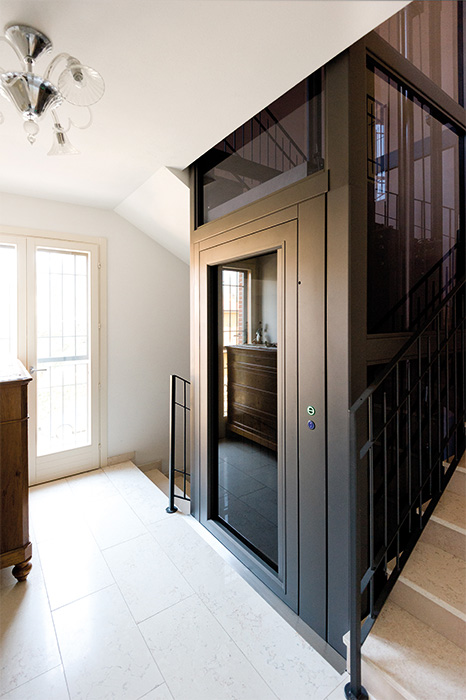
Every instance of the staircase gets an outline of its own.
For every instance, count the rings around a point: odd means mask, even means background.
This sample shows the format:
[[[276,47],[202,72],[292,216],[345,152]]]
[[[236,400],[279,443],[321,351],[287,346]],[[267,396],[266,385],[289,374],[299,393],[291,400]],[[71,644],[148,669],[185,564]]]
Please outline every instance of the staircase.
[[[466,460],[464,454],[427,525],[362,648],[362,682],[371,697],[380,700],[464,700],[466,696]]]

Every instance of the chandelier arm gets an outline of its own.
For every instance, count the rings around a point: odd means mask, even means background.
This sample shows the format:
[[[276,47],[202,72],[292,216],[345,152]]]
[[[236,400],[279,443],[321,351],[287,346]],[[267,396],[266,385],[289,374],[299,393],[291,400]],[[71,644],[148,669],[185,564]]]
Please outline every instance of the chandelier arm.
[[[61,126],[61,130],[65,133],[69,132],[72,126],[79,129],[83,130],[89,128],[93,122],[93,118],[92,113],[90,107],[87,106],[83,108],[88,110],[89,118],[87,123],[83,125],[76,124],[71,118],[68,118],[68,124],[66,128],[63,128],[60,123],[60,120],[57,114],[56,110],[52,110],[52,114],[55,124]]]
[[[70,117],[69,120],[69,124],[67,129],[66,130],[68,132],[72,125],[76,128],[83,130],[88,128],[92,125],[93,121],[93,118],[92,113],[90,107],[87,106],[82,108],[87,109],[89,117],[88,122],[83,125],[79,125],[74,122]]]
[[[68,60],[72,58],[70,54],[66,53],[60,53],[52,59],[47,68],[44,75],[45,79],[49,80],[52,72],[58,63],[63,59]]]

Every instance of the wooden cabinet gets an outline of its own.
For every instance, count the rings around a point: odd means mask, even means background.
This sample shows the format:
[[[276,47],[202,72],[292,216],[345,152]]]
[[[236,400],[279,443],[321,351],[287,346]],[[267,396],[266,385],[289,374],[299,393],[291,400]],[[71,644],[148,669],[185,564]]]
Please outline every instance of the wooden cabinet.
[[[228,402],[227,430],[240,435],[268,448],[276,451],[277,447],[277,348],[249,345],[227,346]]]
[[[13,575],[20,581],[25,580],[31,568],[32,545],[29,540],[28,485],[28,423],[27,386],[32,378],[19,361],[5,366],[0,366],[0,489],[1,493],[0,514],[0,568],[13,566]]]

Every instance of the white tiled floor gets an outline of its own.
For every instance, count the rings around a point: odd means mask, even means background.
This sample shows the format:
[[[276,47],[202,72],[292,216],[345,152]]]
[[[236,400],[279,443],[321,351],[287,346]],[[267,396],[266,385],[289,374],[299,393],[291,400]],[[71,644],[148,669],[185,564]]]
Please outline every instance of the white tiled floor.
[[[33,568],[26,582],[17,584],[9,569],[0,571],[0,696],[6,700],[197,700],[337,700],[344,697],[343,686],[347,674],[340,675],[200,536],[188,515],[166,515],[166,496],[130,462],[37,487],[30,490],[31,536],[33,543]]]

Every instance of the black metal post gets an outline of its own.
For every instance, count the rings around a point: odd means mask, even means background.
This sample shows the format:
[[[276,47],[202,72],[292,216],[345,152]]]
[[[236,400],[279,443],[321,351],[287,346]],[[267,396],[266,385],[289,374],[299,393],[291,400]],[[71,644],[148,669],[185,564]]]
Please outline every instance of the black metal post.
[[[350,662],[349,667],[350,681],[345,687],[345,695],[348,700],[368,700],[368,695],[361,682],[361,587],[359,533],[360,525],[359,518],[357,441],[356,432],[356,416],[354,412],[350,412],[350,519],[350,645]]]
[[[176,423],[175,417],[176,405],[176,375],[170,375],[170,408],[169,431],[169,441],[170,445],[169,456],[169,505],[166,509],[166,513],[175,513],[178,509],[175,505],[174,499],[175,497],[175,465]]]

